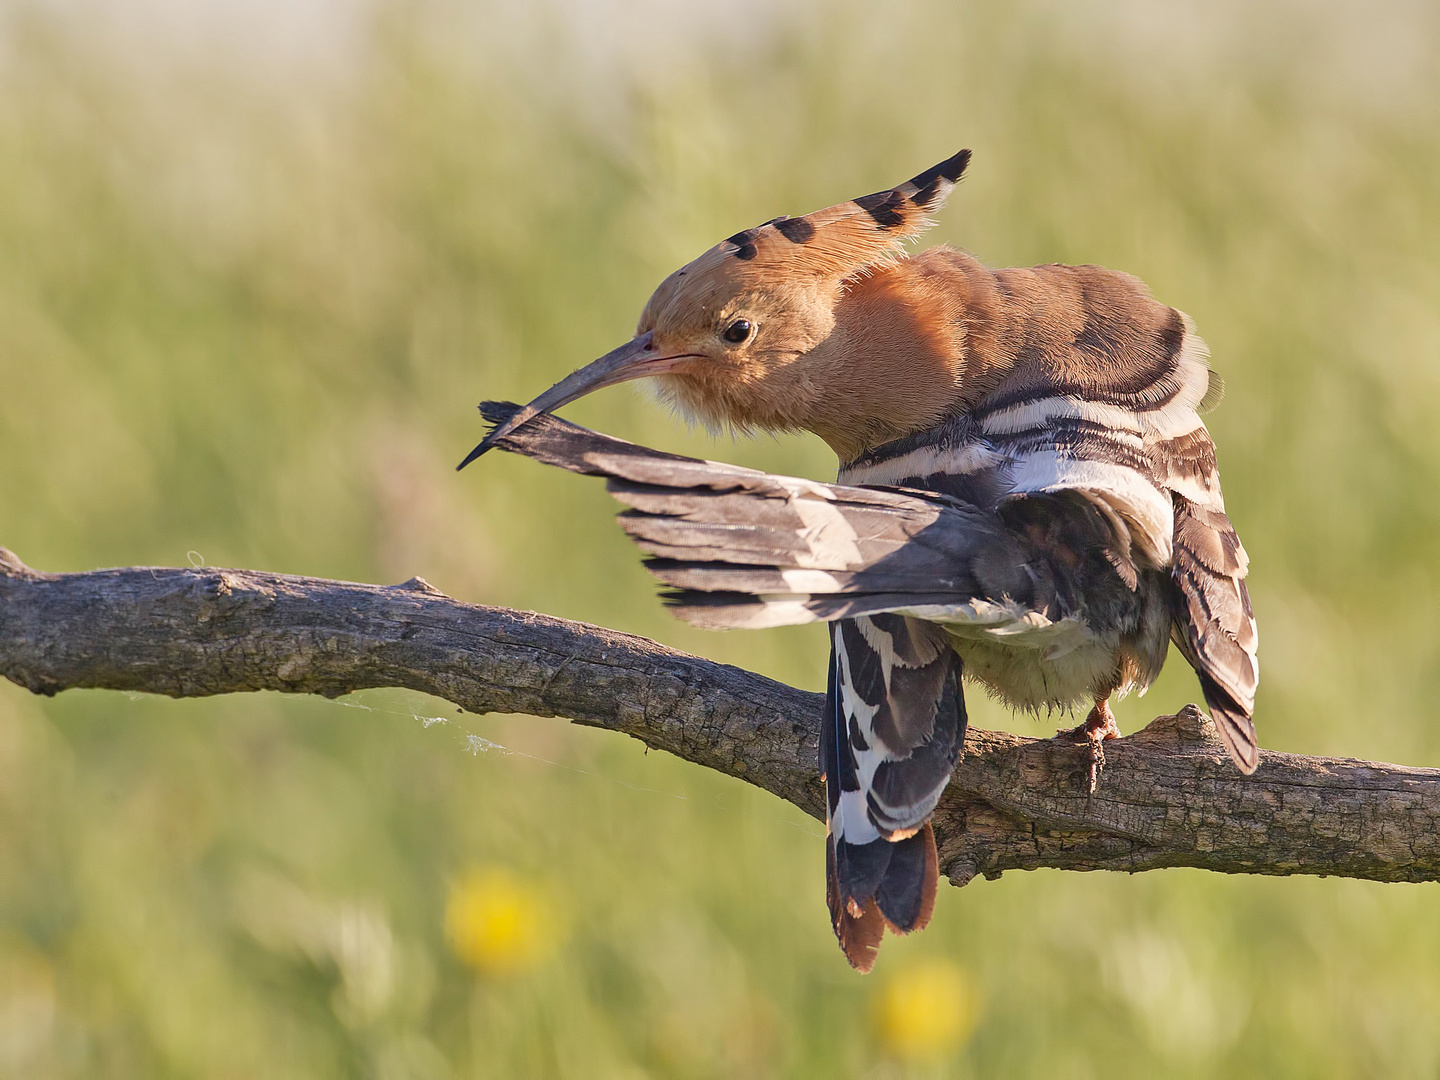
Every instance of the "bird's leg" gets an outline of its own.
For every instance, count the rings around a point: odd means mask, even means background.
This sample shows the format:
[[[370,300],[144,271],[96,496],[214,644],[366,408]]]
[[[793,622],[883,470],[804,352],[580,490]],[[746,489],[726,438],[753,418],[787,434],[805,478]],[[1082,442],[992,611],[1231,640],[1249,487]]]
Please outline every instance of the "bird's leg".
[[[1088,771],[1089,791],[1092,795],[1097,787],[1098,777],[1105,765],[1103,742],[1109,739],[1122,737],[1108,703],[1108,697],[1097,701],[1084,722],[1073,729],[1063,729],[1057,732],[1057,737],[1062,736],[1077,740],[1084,739],[1089,749],[1089,767]]]

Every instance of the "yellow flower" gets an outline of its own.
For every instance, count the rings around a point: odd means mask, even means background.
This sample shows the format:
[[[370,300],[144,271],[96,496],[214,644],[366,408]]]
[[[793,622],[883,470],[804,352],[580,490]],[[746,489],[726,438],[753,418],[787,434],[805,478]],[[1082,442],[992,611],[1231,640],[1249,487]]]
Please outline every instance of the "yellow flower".
[[[969,981],[958,966],[944,959],[934,958],[912,964],[893,973],[881,987],[874,1001],[874,1026],[880,1044],[893,1057],[908,1061],[938,1060],[956,1050],[972,1033],[977,1016],[977,999]]]
[[[454,953],[467,964],[486,975],[510,975],[530,970],[548,954],[555,944],[558,929],[544,891],[505,869],[494,867],[472,871],[450,888],[445,914],[446,937]]]

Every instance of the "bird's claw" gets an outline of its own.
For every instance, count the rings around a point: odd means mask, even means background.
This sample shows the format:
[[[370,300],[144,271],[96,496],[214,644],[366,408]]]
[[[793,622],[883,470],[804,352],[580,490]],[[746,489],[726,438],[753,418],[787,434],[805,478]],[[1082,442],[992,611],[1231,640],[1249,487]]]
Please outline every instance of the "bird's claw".
[[[1121,733],[1107,702],[1101,701],[1096,703],[1083,723],[1072,729],[1059,729],[1055,737],[1073,740],[1084,740],[1088,753],[1088,791],[1092,796],[1097,789],[1099,776],[1105,767],[1106,762],[1103,745],[1106,740],[1121,737]]]

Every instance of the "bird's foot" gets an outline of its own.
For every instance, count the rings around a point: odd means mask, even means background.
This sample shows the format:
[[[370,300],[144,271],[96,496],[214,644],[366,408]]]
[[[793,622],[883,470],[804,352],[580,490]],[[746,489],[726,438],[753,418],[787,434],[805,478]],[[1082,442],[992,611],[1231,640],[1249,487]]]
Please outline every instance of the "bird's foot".
[[[1072,729],[1060,729],[1055,737],[1085,742],[1088,750],[1088,792],[1093,795],[1097,788],[1099,775],[1106,765],[1103,744],[1107,740],[1122,737],[1106,699],[1096,703],[1083,723]]]

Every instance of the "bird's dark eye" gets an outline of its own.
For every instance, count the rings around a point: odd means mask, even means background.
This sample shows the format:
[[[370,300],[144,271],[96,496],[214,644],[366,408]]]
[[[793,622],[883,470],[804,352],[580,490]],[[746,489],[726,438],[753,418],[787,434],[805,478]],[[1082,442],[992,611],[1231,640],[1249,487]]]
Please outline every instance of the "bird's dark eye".
[[[752,331],[752,325],[747,319],[737,319],[729,324],[722,333],[722,337],[728,342],[736,344],[741,343],[748,339]]]

